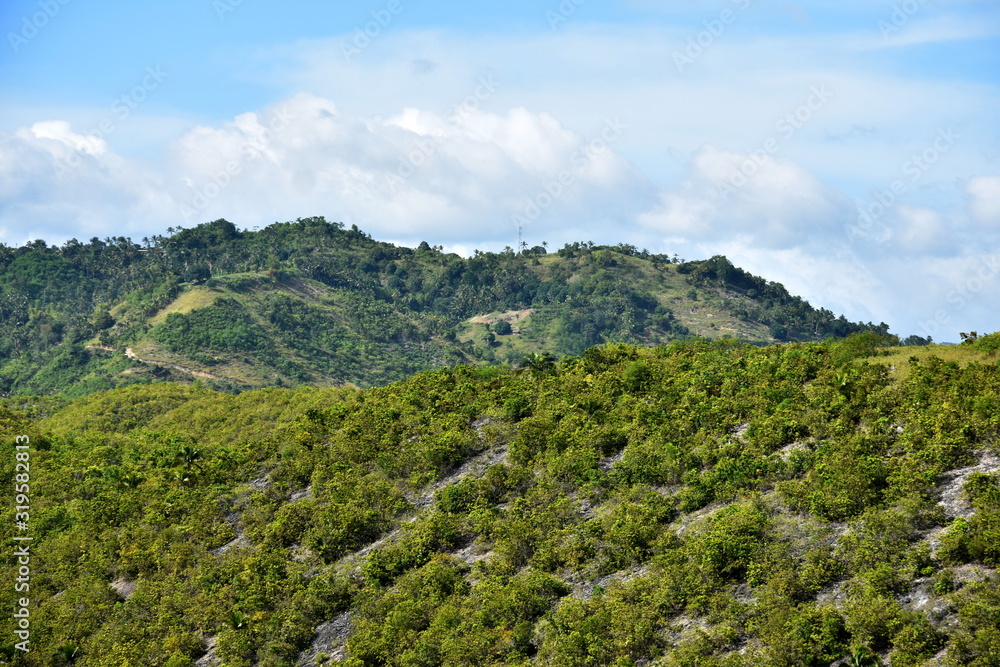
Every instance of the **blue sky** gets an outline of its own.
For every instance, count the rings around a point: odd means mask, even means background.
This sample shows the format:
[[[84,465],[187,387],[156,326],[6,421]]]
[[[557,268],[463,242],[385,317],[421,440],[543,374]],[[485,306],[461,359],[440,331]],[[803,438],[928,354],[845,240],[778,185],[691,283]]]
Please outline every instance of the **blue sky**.
[[[521,222],[527,241],[628,243],[693,259],[723,253],[739,265],[851,319],[887,321],[894,331],[956,341],[958,331],[1000,329],[1000,265],[1000,6],[993,0],[826,1],[734,0],[667,2],[648,0],[483,3],[476,6],[396,0],[344,4],[247,0],[182,0],[160,3],[7,0],[0,9],[0,243],[115,235],[144,236],[221,217],[248,228],[314,214],[357,225],[381,239],[412,245],[423,239],[461,253],[512,245]]]

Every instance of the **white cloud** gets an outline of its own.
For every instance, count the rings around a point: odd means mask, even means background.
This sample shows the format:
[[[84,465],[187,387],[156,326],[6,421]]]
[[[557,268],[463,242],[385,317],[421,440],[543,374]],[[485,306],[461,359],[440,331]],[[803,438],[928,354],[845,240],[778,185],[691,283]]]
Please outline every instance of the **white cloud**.
[[[4,227],[0,241],[16,245],[38,238],[58,242],[73,237],[120,235],[158,231],[172,202],[165,192],[160,172],[152,166],[117,155],[100,139],[75,133],[67,123],[50,121],[23,128],[11,135],[0,135],[0,222]]]
[[[748,152],[774,131],[776,122],[803,104],[813,86],[826,85],[834,96],[782,149],[782,154],[827,179],[862,187],[896,177],[913,152],[924,150],[941,125],[955,124],[967,142],[949,153],[948,159],[959,174],[982,168],[985,161],[968,140],[991,135],[1000,101],[996,88],[954,77],[913,76],[906,68],[872,62],[868,55],[843,48],[856,34],[832,30],[819,34],[758,36],[737,23],[715,40],[688,70],[677,72],[672,53],[684,47],[698,21],[691,25],[601,26],[574,23],[554,34],[484,34],[474,39],[443,31],[406,31],[384,34],[359,56],[348,63],[340,52],[340,39],[316,40],[255,56],[270,63],[263,80],[293,93],[304,89],[350,106],[352,113],[373,116],[406,106],[444,113],[473,94],[482,76],[494,76],[499,85],[479,106],[499,114],[518,107],[557,118],[561,125],[586,135],[609,117],[620,116],[630,125],[618,149],[654,181],[664,181],[683,166],[670,156],[673,150],[685,157],[707,143],[729,151]],[[414,76],[410,63],[419,58],[442,65],[422,76]],[[857,126],[871,131],[864,141],[832,141]],[[869,30],[857,31],[882,44],[873,20]],[[915,18],[905,30],[921,28]]]
[[[7,222],[17,210],[46,230],[63,224],[97,233],[120,233],[122,216],[163,227],[180,222],[188,225],[222,216],[247,225],[319,214],[358,225],[377,235],[468,244],[471,233],[485,243],[510,242],[514,228],[510,218],[533,201],[540,203],[528,220],[555,226],[586,209],[592,220],[612,218],[623,209],[621,201],[636,201],[636,193],[651,186],[614,148],[615,132],[588,138],[564,127],[552,115],[514,108],[501,115],[467,107],[459,116],[408,108],[389,118],[361,117],[342,112],[331,100],[302,93],[262,111],[245,113],[218,125],[197,125],[167,147],[167,162],[158,168],[119,156],[101,140],[75,133],[67,122],[43,123],[4,139],[0,175],[7,175],[0,191],[11,202],[1,218]],[[32,202],[32,188],[45,191],[45,197]],[[565,182],[553,186],[562,172]]]
[[[29,130],[30,134],[39,139],[49,139],[62,144],[72,151],[83,152],[93,156],[98,156],[107,152],[108,148],[107,143],[102,139],[93,135],[81,135],[73,132],[69,122],[57,120],[55,121],[44,121],[34,123]]]
[[[924,17],[921,13],[903,12],[898,4],[893,4],[870,33],[859,34],[848,42],[848,48],[863,50],[906,47],[947,42],[979,39],[997,36],[1000,32],[995,22],[969,17],[942,16]]]
[[[178,166],[204,195],[204,184],[230,160],[241,160],[241,173],[232,178],[232,185],[205,210],[230,211],[235,191],[242,200],[266,209],[323,208],[377,233],[433,235],[443,240],[468,238],[470,220],[478,220],[477,233],[495,238],[510,235],[510,216],[562,169],[574,169],[574,182],[551,206],[554,211],[597,201],[606,190],[626,186],[639,177],[611,147],[576,168],[573,157],[586,150],[585,138],[564,128],[548,114],[534,114],[517,107],[502,115],[472,109],[459,119],[412,108],[385,120],[337,114],[329,100],[301,94],[277,108],[290,117],[288,125],[262,146],[258,157],[240,157],[252,137],[261,135],[258,118],[216,129],[203,128],[184,137],[176,146]],[[270,191],[270,202],[260,202]]]
[[[1000,226],[1000,176],[980,176],[969,179],[964,191],[972,198],[971,207],[972,213],[979,221],[992,226]]]
[[[638,222],[661,239],[664,249],[692,258],[722,254],[746,270],[784,284],[790,292],[856,320],[890,323],[898,333],[923,333],[922,322],[944,307],[954,327],[958,321],[984,322],[991,318],[985,291],[969,296],[960,310],[953,307],[956,280],[981,261],[984,239],[981,230],[967,221],[961,205],[942,214],[941,210],[897,201],[872,233],[856,237],[846,233],[857,218],[856,206],[838,190],[827,185],[809,169],[790,160],[774,156],[758,165],[752,153],[731,152],[706,146],[693,155],[684,179],[675,187],[661,191],[658,203],[637,217]],[[1000,179],[985,178],[968,182],[967,189],[984,220],[990,217]],[[937,328],[937,340],[950,340],[957,336],[942,324]],[[734,185],[734,175],[746,174],[733,189],[720,196],[720,185]]]
[[[667,234],[684,236],[694,240],[721,239],[738,233],[758,247],[783,248],[812,245],[832,232],[839,231],[844,220],[850,213],[850,206],[844,197],[824,184],[810,171],[788,159],[761,154],[728,152],[706,146],[693,157],[689,178],[677,189],[662,193],[659,205],[639,216],[639,223]]]
[[[895,240],[900,250],[910,253],[934,253],[949,248],[950,244],[945,237],[945,230],[938,212],[928,208],[899,205],[897,213],[899,224],[894,233]]]

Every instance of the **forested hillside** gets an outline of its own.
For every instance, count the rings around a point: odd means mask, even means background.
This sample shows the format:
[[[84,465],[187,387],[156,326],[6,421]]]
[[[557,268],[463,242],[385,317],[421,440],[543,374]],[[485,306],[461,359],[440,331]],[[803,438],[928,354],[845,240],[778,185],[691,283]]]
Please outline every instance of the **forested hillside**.
[[[235,395],[172,382],[119,388],[72,401],[8,399],[0,414],[3,442],[30,437],[31,564],[31,653],[12,648],[14,618],[5,613],[1,638],[8,663],[19,666],[258,665],[669,665],[874,665],[997,665],[1000,654],[1000,444],[1000,333],[964,345],[887,348],[892,339],[866,333],[835,341],[753,347],[731,339],[678,341],[651,349],[611,343],[559,361],[536,355],[525,368],[460,366],[428,372],[379,388],[269,388]],[[2,459],[4,487],[13,490],[15,457]],[[14,582],[17,565],[7,540],[4,580]],[[14,504],[6,502],[3,525],[14,527]]]
[[[419,370],[462,364],[515,362],[529,353],[578,354],[590,346],[610,342],[652,345],[695,335],[769,343],[778,340],[816,341],[864,330],[886,333],[887,325],[853,323],[792,296],[780,285],[748,274],[721,257],[689,262],[624,246],[604,247],[575,243],[549,254],[542,245],[522,252],[478,253],[466,259],[423,243],[414,249],[378,242],[356,229],[312,218],[242,232],[224,219],[136,242],[121,237],[51,246],[41,241],[14,249],[0,245],[0,395],[59,394],[70,397],[116,386],[167,380],[202,383],[224,390],[305,384],[372,386],[404,378]]]

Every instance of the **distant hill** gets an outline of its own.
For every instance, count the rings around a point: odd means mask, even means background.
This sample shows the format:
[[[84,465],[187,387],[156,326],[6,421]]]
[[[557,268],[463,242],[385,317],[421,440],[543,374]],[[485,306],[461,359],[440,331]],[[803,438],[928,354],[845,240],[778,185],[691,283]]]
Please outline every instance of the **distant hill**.
[[[728,336],[760,345],[781,341],[815,341],[865,330],[887,333],[887,325],[853,323],[788,294],[782,285],[748,274],[720,256],[692,263],[622,245],[610,247],[574,242],[551,254],[540,246],[522,252],[478,253],[467,259],[424,243],[413,249],[376,241],[356,228],[312,218],[272,225],[259,231],[240,231],[229,221],[219,220],[136,242],[122,237],[49,246],[41,240],[16,249],[0,245],[0,392],[4,395],[61,393],[69,397],[122,385],[169,380],[204,383],[225,390],[305,384],[370,386],[398,380],[420,370],[459,364],[516,362],[533,352],[573,356],[592,346],[613,341],[649,346],[680,338]]]

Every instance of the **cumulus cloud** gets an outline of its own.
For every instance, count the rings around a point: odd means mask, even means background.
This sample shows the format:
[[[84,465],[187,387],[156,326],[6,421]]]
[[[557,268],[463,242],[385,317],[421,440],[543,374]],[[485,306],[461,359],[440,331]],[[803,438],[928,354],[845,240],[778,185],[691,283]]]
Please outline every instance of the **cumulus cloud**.
[[[811,245],[841,227],[852,209],[844,196],[824,184],[809,170],[788,159],[768,155],[764,152],[740,153],[720,150],[706,145],[693,158],[688,178],[679,188],[661,194],[659,205],[639,215],[639,222],[647,227],[670,235],[699,240],[739,235],[754,245],[776,248]]]
[[[894,233],[895,240],[900,250],[911,254],[938,253],[953,250],[950,240],[947,236],[940,214],[936,211],[925,207],[915,207],[899,205],[897,215],[899,223]]]
[[[183,211],[188,217],[236,216],[244,206],[294,217],[304,209],[324,209],[382,235],[431,235],[449,242],[467,239],[469,220],[476,220],[478,232],[488,237],[510,239],[511,217],[563,170],[571,172],[571,180],[543,206],[558,225],[559,213],[613,198],[625,199],[641,176],[603,138],[596,146],[590,139],[564,127],[551,115],[514,107],[502,115],[464,107],[447,115],[409,107],[388,118],[363,118],[340,112],[330,100],[302,94],[261,114],[245,114],[218,128],[199,127],[180,139],[172,148],[172,166],[190,189],[189,200]],[[529,219],[543,220],[540,211]]]
[[[107,152],[108,148],[107,144],[103,139],[93,135],[81,135],[73,132],[69,122],[56,120],[54,121],[45,121],[34,123],[27,132],[22,131],[22,136],[29,134],[35,138],[52,140],[56,144],[60,144],[72,151],[82,152],[92,156],[98,156]]]
[[[152,166],[117,155],[99,138],[74,132],[68,123],[61,121],[44,121],[0,137],[0,217],[4,224],[0,241],[15,245],[38,238],[54,241],[64,240],[70,236],[102,236],[149,232],[151,225],[156,229],[171,209],[172,200],[164,190],[161,173]]]
[[[944,308],[951,322],[966,319],[973,321],[991,318],[986,289],[964,296],[961,309],[955,309],[955,291],[971,268],[993,260],[983,254],[984,234],[960,205],[943,211],[901,200],[895,202],[875,224],[857,233],[858,207],[840,191],[823,182],[811,170],[785,157],[726,151],[706,145],[692,156],[686,172],[677,185],[660,191],[656,205],[638,215],[636,220],[668,247],[686,257],[705,257],[720,253],[747,270],[784,284],[789,291],[856,320],[892,323],[896,331],[926,333],[919,318]],[[975,216],[984,222],[996,219],[995,197],[1000,179],[972,179],[966,186]],[[943,321],[934,329],[937,339],[949,340],[955,336]]]
[[[358,116],[343,112],[332,100],[302,93],[262,111],[243,113],[222,124],[195,126],[168,146],[166,162],[158,169],[118,155],[100,138],[77,134],[66,121],[42,122],[4,138],[0,172],[4,176],[3,195],[43,229],[70,222],[77,228],[121,233],[120,221],[126,216],[150,224],[193,224],[223,216],[236,221],[285,220],[316,213],[355,223],[380,237],[430,238],[453,243],[467,242],[470,222],[474,221],[479,241],[511,242],[516,216],[526,224],[558,226],[585,211],[592,221],[609,218],[640,204],[652,187],[613,146],[625,127],[613,118],[592,137],[570,130],[551,115],[514,107],[503,114],[485,112],[474,105],[460,106],[444,114],[409,107],[388,118]]]
[[[965,187],[965,191],[971,198],[971,212],[980,221],[991,226],[1000,226],[1000,176],[978,176],[970,179]]]

